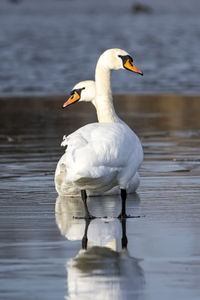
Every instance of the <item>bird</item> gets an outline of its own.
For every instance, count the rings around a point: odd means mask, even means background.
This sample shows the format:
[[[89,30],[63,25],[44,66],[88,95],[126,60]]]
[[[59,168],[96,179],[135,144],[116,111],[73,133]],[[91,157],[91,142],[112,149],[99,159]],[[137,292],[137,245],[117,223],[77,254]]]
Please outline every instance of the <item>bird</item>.
[[[90,88],[84,86],[76,85],[72,92],[68,100],[64,103],[63,107],[66,107],[77,102],[81,99],[90,99],[85,96],[90,95],[91,102],[95,105],[99,123],[93,123],[85,125],[66,137],[65,135],[61,145],[66,147],[65,153],[60,159],[57,165],[55,175],[55,183],[58,194],[71,196],[81,194],[85,210],[85,219],[91,219],[95,217],[90,214],[87,204],[87,195],[104,193],[116,187],[119,187],[122,201],[122,208],[118,218],[124,218],[128,217],[126,213],[126,204],[127,190],[134,177],[138,177],[137,171],[143,160],[143,151],[141,143],[136,134],[117,115],[113,105],[110,78],[111,70],[125,69],[143,75],[143,73],[134,65],[132,57],[125,51],[120,49],[107,49],[99,58],[96,66],[95,75],[95,82],[89,81]]]
[[[91,80],[86,80],[78,83],[74,86],[71,92],[71,97],[72,95],[73,97],[76,92],[80,96],[77,102],[77,103],[82,102],[91,102],[94,106],[96,109],[95,102],[95,82]],[[58,194],[65,195],[69,194],[69,188],[66,189],[68,190],[64,190],[63,179],[65,172],[62,172],[62,166],[64,171],[65,170],[65,166],[64,164],[62,165],[61,159],[60,163],[57,168],[57,172],[55,184],[56,184],[56,188],[58,192]],[[138,172],[136,172],[133,177],[130,181],[127,187],[127,193],[131,193],[135,192],[138,186],[139,186],[140,180]],[[118,195],[120,194],[120,190],[119,186],[115,186],[115,187],[105,192],[101,192],[100,194],[103,195]],[[80,193],[79,189],[73,189],[71,196],[79,195]],[[63,108],[70,105],[74,103],[75,102],[69,103],[72,101],[71,100],[66,102],[63,106]],[[90,192],[90,195],[96,196],[100,195],[96,192]],[[66,136],[64,136],[62,145],[65,145],[65,142]],[[65,156],[62,158],[65,159]]]

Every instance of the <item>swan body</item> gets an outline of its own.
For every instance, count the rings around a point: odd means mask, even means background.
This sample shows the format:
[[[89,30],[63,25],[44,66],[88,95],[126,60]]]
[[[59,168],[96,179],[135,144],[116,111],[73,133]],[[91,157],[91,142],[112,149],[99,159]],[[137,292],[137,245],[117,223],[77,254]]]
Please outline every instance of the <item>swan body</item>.
[[[67,147],[65,152],[58,163],[55,174],[55,183],[58,194],[63,196],[66,195],[75,196],[80,195],[80,190],[85,190],[90,195],[97,195],[105,193],[116,194],[123,189],[129,192],[134,192],[139,184],[139,176],[137,171],[143,160],[143,151],[139,139],[135,134],[117,115],[114,109],[110,84],[110,73],[112,69],[127,69],[138,73],[142,75],[142,72],[133,65],[133,61],[126,51],[119,49],[109,49],[102,54],[97,63],[95,77],[95,84],[92,80],[79,83],[72,90],[72,95],[63,106],[67,106],[78,101],[91,101],[95,106],[99,123],[89,124],[77,130],[68,136],[64,136],[63,141],[61,145]]]
[[[134,192],[139,181],[137,170],[143,159],[143,154],[141,144],[138,138],[130,128],[124,123],[97,123],[93,123],[83,127],[63,139],[62,146],[67,146],[65,154],[61,157],[56,170],[56,185],[58,193],[62,195],[79,195],[81,189],[86,189],[90,195],[98,195],[103,192],[110,191],[109,194],[119,194],[119,187],[125,188],[130,192]],[[118,189],[112,190],[112,188],[118,186]]]

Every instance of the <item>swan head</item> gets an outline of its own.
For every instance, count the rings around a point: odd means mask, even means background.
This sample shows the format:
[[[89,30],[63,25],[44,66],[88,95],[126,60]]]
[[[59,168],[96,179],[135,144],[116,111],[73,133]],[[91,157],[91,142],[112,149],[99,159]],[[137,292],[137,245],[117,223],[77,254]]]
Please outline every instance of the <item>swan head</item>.
[[[111,70],[115,70],[124,69],[134,72],[139,73],[137,74],[143,75],[143,72],[138,69],[134,64],[133,62],[133,58],[125,51],[121,49],[113,48],[115,49],[109,49],[104,52],[100,57],[99,59],[99,63],[105,67]]]
[[[91,80],[86,80],[88,81],[82,81],[76,84],[73,88],[70,94],[70,96],[67,100],[63,105],[63,108],[66,108],[65,107],[75,103],[78,102],[84,101],[89,102],[93,102],[95,97],[95,82]]]

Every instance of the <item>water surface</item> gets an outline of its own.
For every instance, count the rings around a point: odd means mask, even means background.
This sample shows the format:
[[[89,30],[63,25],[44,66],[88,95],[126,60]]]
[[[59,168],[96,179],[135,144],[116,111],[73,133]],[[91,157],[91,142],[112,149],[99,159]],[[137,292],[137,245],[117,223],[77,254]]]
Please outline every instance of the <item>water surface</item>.
[[[92,213],[98,216],[106,216],[110,218],[93,220],[87,230],[88,242],[88,251],[81,250],[85,243],[83,239],[86,226],[84,220],[73,219],[73,216],[82,216],[83,210],[80,200],[69,200],[58,198],[54,188],[53,176],[56,164],[63,151],[59,146],[63,133],[68,134],[83,125],[95,120],[94,110],[90,105],[84,104],[75,105],[66,110],[60,110],[63,97],[1,99],[0,104],[0,138],[1,142],[0,165],[1,174],[0,217],[0,299],[34,299],[146,299],[197,300],[200,296],[199,288],[200,278],[200,223],[199,219],[200,207],[199,201],[200,171],[200,118],[199,97],[167,96],[130,96],[115,96],[115,103],[120,115],[135,131],[141,139],[145,154],[145,159],[140,171],[141,177],[141,185],[136,195],[129,195],[127,204],[129,213],[142,218],[128,219],[126,223],[126,234],[128,243],[126,248],[125,231],[120,221],[114,218],[120,212],[120,199],[116,197],[109,197],[90,199],[89,204]]]

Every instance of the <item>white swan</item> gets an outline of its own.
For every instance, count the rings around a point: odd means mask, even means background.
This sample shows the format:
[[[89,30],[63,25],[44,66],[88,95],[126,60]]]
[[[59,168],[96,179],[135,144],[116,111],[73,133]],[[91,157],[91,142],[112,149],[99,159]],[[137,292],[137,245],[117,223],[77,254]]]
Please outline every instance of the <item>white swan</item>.
[[[81,102],[85,101],[86,102],[91,102],[95,107],[96,109],[95,100],[95,82],[91,80],[88,80],[80,82],[74,86],[71,93],[72,95],[71,99],[70,99],[62,106],[64,107],[68,106],[76,101]],[[80,194],[80,190],[74,186],[70,188],[70,187],[63,185],[65,174],[65,163],[63,163],[65,160],[65,154],[64,154],[57,167],[56,173],[56,181],[55,181],[57,193],[62,195],[69,195],[69,191],[71,193],[70,196],[79,196]],[[138,172],[136,172],[133,177],[129,182],[127,186],[127,193],[131,193],[135,192],[138,186],[139,186],[140,180]],[[120,186],[116,186],[105,192],[101,192],[100,194],[103,195],[119,195],[120,193]],[[89,195],[92,196],[98,196],[99,194],[98,192],[91,192],[90,190]],[[65,146],[65,141],[66,137],[64,135],[64,143],[60,144]],[[78,100],[74,101],[75,93]],[[101,122],[99,119],[97,121]]]
[[[121,190],[122,204],[122,209],[120,217],[126,217],[125,206],[126,194],[126,190],[133,179],[143,159],[143,152],[141,144],[138,138],[132,130],[116,115],[112,100],[112,95],[110,85],[110,73],[112,69],[125,69],[142,74],[142,72],[134,66],[133,61],[126,51],[119,49],[109,49],[102,54],[97,62],[95,78],[95,98],[93,101],[96,107],[98,119],[100,123],[89,124],[79,129],[70,135],[64,138],[62,145],[67,147],[66,151],[58,163],[55,175],[55,181],[57,190],[60,195],[76,195],[78,190],[81,194],[85,208],[86,218],[92,218],[88,210],[86,200],[87,197],[86,192],[91,193],[100,193],[108,191],[114,187],[119,186]],[[84,88],[72,90],[72,95],[64,105],[64,107],[76,102],[80,99],[80,95],[84,95],[88,91]]]

